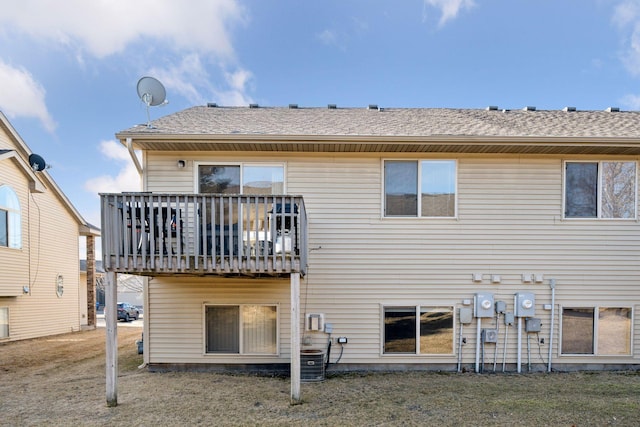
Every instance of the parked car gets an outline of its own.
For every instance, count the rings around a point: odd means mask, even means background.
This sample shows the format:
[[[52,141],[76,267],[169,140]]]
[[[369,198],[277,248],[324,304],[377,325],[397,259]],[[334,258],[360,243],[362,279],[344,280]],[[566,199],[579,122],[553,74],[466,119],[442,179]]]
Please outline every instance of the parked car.
[[[117,303],[117,320],[123,320],[127,322],[133,320],[137,320],[139,317],[139,312],[137,308],[127,303]]]

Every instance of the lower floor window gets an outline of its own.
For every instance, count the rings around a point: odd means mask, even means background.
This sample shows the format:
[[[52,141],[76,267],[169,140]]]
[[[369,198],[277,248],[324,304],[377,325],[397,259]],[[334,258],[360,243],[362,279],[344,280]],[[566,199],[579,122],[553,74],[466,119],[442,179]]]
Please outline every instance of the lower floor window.
[[[403,306],[384,307],[384,354],[404,353],[411,354],[451,354],[453,350],[453,309],[449,307]]]
[[[255,354],[277,354],[277,328],[277,306],[273,305],[209,305],[205,307],[206,317],[206,353]]]
[[[8,307],[0,307],[0,338],[8,338],[9,336],[9,311]]]
[[[632,310],[628,307],[597,307],[593,308],[562,308],[562,337],[561,348],[562,354],[612,355],[631,355],[631,328]]]

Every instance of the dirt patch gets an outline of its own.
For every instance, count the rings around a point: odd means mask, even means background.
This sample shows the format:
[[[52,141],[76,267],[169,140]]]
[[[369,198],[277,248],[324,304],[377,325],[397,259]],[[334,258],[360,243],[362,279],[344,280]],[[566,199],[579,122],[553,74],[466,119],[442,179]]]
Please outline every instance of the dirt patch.
[[[208,373],[152,373],[138,369],[143,357],[137,354],[135,340],[140,338],[141,328],[118,328],[119,352],[118,407],[106,407],[105,370],[105,330],[101,329],[0,345],[0,409],[2,425],[170,425],[283,425],[306,426],[363,425],[408,426],[429,425],[456,426],[465,425],[484,426],[599,425],[640,426],[640,374],[631,372],[526,374],[464,374],[421,372],[351,374],[329,375],[324,382],[302,384],[303,404],[293,406],[289,404],[290,384],[288,379]]]

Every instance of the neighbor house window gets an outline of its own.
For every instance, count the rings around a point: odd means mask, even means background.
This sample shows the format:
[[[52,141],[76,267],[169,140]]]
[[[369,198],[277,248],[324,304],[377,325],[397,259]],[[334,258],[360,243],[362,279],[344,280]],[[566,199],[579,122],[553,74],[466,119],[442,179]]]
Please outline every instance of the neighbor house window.
[[[562,354],[607,355],[631,355],[631,326],[632,310],[628,307],[598,307],[594,308],[562,308]]]
[[[272,355],[277,354],[277,341],[278,337],[277,328],[278,321],[277,306],[273,305],[210,305],[205,307],[206,325],[206,352],[222,354],[241,354]]]
[[[0,307],[0,339],[9,337],[9,311],[8,307]]]
[[[394,307],[384,307],[383,312],[384,320],[383,337],[385,354],[453,354],[453,309],[449,307],[401,306]]]
[[[632,219],[636,217],[636,162],[604,161],[600,162],[565,162],[565,192],[564,209],[566,218]]]
[[[202,164],[198,166],[198,193],[234,194],[261,195],[275,195],[284,194],[284,167],[281,165],[259,165],[253,164],[231,165],[219,164],[221,165],[210,165]]]
[[[398,160],[386,160],[384,164],[384,202],[385,216],[390,217],[456,217],[456,162],[452,160],[424,160],[420,161]]]
[[[0,246],[15,248],[21,248],[21,211],[19,201],[15,191],[8,186],[4,185],[0,187]]]

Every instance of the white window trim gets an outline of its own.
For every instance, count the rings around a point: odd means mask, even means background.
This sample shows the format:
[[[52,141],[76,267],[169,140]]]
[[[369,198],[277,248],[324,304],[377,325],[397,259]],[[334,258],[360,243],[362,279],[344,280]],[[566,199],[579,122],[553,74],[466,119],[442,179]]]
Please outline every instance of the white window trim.
[[[258,357],[280,357],[280,304],[278,303],[204,303],[202,306],[202,347],[203,355],[207,357],[218,358],[241,357],[245,358]],[[243,353],[242,344],[243,333],[242,330],[242,324],[240,324],[238,340],[239,338],[239,353],[213,353],[207,352],[207,323],[206,312],[207,308],[212,306],[238,306],[241,315],[243,305],[244,306],[259,306],[276,307],[276,353]]]
[[[633,305],[627,305],[621,304],[619,305],[611,304],[605,305],[583,306],[566,305],[568,306],[560,306],[559,317],[558,342],[558,355],[561,357],[587,357],[591,358],[595,357],[624,358],[633,358],[634,354],[634,347],[633,343],[634,331],[634,324],[635,314]],[[629,339],[630,351],[628,354],[598,354],[598,328],[599,316],[598,316],[600,308],[625,308],[631,310],[630,329]],[[593,345],[594,350],[593,354],[569,353],[563,353],[562,348],[563,336],[562,338],[563,324],[563,312],[564,308],[573,309],[594,309],[593,340],[594,340]]]
[[[7,319],[8,333],[6,337],[0,337],[0,341],[10,340],[11,336],[11,320],[10,322],[11,316],[11,311],[10,307],[6,306],[0,306],[0,310],[6,310]]]
[[[242,192],[244,189],[244,166],[254,167],[258,166],[267,167],[283,167],[283,193],[287,195],[287,163],[269,162],[262,163],[260,162],[240,162],[218,161],[196,161],[194,164],[193,173],[194,193],[199,194],[199,166],[213,166],[217,165],[226,166],[240,166],[240,187]]]
[[[562,219],[572,221],[636,221],[638,218],[638,161],[631,159],[589,160],[569,160],[571,159],[562,161]],[[629,218],[603,218],[601,210],[602,202],[601,192],[603,187],[602,184],[602,163],[606,163],[608,162],[621,162],[634,163],[635,167],[635,185],[634,192],[635,196],[634,211],[633,217]],[[566,192],[567,188],[566,179],[566,163],[598,163],[597,192],[597,217],[566,217]]]
[[[380,318],[380,356],[396,358],[401,357],[425,357],[434,358],[455,356],[456,329],[457,315],[454,305],[436,305],[428,304],[406,303],[401,303],[380,304],[379,310]],[[420,353],[420,317],[419,313],[421,308],[446,310],[451,312],[453,317],[452,334],[452,347],[450,353]],[[387,353],[384,351],[385,343],[385,308],[414,308],[416,316],[416,352],[412,353]]]
[[[458,198],[459,164],[458,159],[446,158],[383,158],[381,164],[380,170],[381,180],[381,218],[385,220],[454,220],[458,219]],[[454,204],[454,216],[421,216],[421,204],[419,199],[417,205],[417,216],[386,216],[386,210],[385,161],[413,161],[418,163],[418,184],[417,188],[418,194],[418,198],[421,193],[421,183],[422,161],[445,162],[453,161],[455,163]]]
[[[12,244],[17,237],[11,234],[12,218],[14,215],[18,217],[20,222],[20,227],[22,227],[23,221],[22,207],[17,192],[9,185],[0,185],[0,188],[7,188],[13,192],[17,199],[18,205],[19,205],[18,209],[9,208],[8,206],[0,206],[0,209],[7,212],[7,246],[0,245],[0,248],[8,249],[13,250],[21,250],[23,246],[23,239],[22,230],[20,230],[20,236],[15,246]]]

